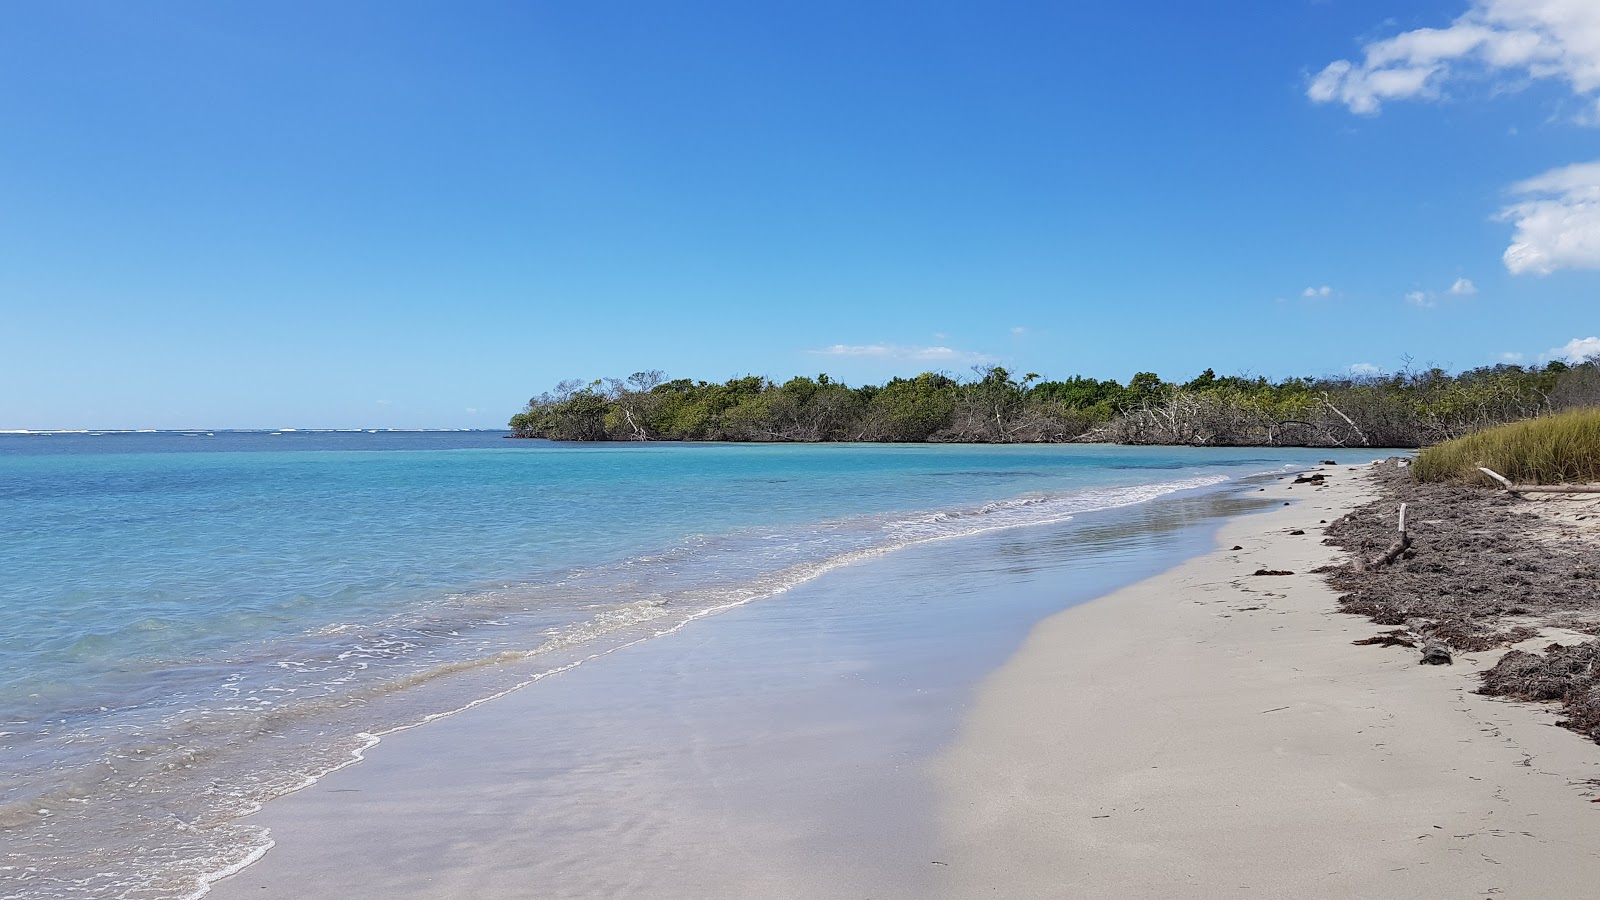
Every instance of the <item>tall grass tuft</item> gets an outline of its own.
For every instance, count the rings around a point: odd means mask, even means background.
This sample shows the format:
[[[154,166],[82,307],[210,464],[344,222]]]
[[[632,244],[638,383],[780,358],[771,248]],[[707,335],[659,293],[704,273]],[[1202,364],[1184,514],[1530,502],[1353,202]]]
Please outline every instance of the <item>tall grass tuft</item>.
[[[1494,427],[1459,438],[1445,441],[1422,450],[1412,470],[1419,481],[1456,480],[1491,485],[1495,483],[1475,468],[1481,464],[1521,484],[1547,484],[1600,482],[1600,407],[1589,407]]]

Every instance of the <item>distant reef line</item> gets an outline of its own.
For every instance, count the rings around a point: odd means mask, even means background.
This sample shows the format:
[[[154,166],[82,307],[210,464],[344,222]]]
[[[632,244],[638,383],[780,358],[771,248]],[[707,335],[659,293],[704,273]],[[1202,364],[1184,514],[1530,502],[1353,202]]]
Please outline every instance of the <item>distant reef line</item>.
[[[779,382],[759,375],[714,382],[666,378],[661,371],[642,371],[621,379],[569,380],[531,399],[509,422],[514,437],[577,441],[862,442],[1035,443],[1101,442],[1140,445],[1348,447],[1420,447],[1496,425],[1572,408],[1600,405],[1600,357],[1576,364],[1557,361],[1541,366],[1498,365],[1451,373],[1439,368],[1407,369],[1391,374],[1289,377],[1217,376],[1211,368],[1188,382],[1169,382],[1152,372],[1137,373],[1126,383],[1080,376],[1055,381],[994,366],[975,367],[967,378],[932,372],[853,388],[824,374]]]

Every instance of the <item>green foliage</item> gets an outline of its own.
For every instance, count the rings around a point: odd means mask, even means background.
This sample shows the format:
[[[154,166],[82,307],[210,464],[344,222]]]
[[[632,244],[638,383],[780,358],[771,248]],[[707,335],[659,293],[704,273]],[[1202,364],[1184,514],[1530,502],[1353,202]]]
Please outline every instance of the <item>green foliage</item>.
[[[1412,469],[1415,477],[1422,481],[1456,480],[1493,485],[1493,480],[1476,469],[1481,464],[1519,483],[1538,484],[1600,482],[1600,407],[1587,407],[1495,427],[1423,449]]]
[[[1453,376],[1437,368],[1386,375],[1342,378],[1219,376],[1210,368],[1188,382],[1169,382],[1152,372],[1138,372],[1126,383],[1080,376],[1047,381],[1031,371],[1019,379],[1002,366],[977,367],[965,381],[937,372],[852,388],[823,374],[776,383],[762,376],[743,376],[720,383],[682,379],[667,381],[660,371],[637,372],[623,380],[569,381],[534,399],[509,422],[516,436],[578,441],[599,440],[973,442],[1021,442],[1089,440],[1150,444],[1418,447],[1448,440],[1494,425],[1575,407],[1600,404],[1600,367],[1593,361],[1578,365],[1554,363],[1539,369],[1504,365],[1470,370]]]
[[[524,410],[512,419],[512,428],[518,433],[536,434],[556,440],[573,441],[598,441],[607,439],[606,421],[610,410],[609,398],[598,389],[603,382],[597,381],[585,385],[578,380],[561,382],[554,391],[532,399]]]
[[[912,379],[894,378],[880,390],[876,390],[867,402],[869,428],[862,433],[863,439],[879,441],[908,442],[926,442],[949,423],[956,399],[957,382],[947,376],[931,373],[924,373]]]
[[[1056,404],[1059,408],[1084,414],[1089,420],[1101,422],[1108,421],[1128,400],[1127,390],[1119,383],[1113,380],[1098,380],[1077,375],[1064,381],[1043,381],[1033,386],[1029,393],[1030,398],[1040,402]]]

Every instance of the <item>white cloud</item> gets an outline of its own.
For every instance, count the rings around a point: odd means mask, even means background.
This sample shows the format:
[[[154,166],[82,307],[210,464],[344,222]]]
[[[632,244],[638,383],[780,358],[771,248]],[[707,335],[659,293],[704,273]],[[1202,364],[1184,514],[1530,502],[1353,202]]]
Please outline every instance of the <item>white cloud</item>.
[[[1313,77],[1306,94],[1313,102],[1345,104],[1355,114],[1377,114],[1386,100],[1438,98],[1449,83],[1470,78],[1485,80],[1493,90],[1515,90],[1529,81],[1544,79],[1564,83],[1581,107],[1572,118],[1580,124],[1600,127],[1600,3],[1595,0],[1471,0],[1467,10],[1446,27],[1416,29],[1365,44],[1360,61],[1336,60]],[[1564,269],[1600,269],[1600,161],[1558,168],[1512,187],[1517,199],[1500,211],[1498,219],[1514,223],[1515,234],[1502,259],[1511,273],[1545,275]]]
[[[471,415],[475,415],[479,412],[479,408],[469,407],[465,409],[466,414]]]
[[[1021,336],[1027,334],[1027,328],[1020,326],[1010,328],[1010,333],[1015,336]]]
[[[1472,0],[1469,9],[1446,28],[1421,28],[1367,44],[1361,61],[1338,60],[1329,64],[1313,78],[1306,95],[1315,102],[1340,102],[1357,114],[1375,115],[1386,100],[1431,99],[1439,97],[1446,82],[1463,77],[1497,75],[1506,83],[1529,79],[1556,79],[1564,82],[1580,97],[1600,90],[1600,4],[1590,0]]]
[[[1546,275],[1561,269],[1600,269],[1600,160],[1554,169],[1513,186],[1512,192],[1523,198],[1501,210],[1498,219],[1514,222],[1515,230],[1512,241],[1503,256],[1506,267],[1512,273]]]
[[[1502,352],[1496,355],[1501,360],[1508,363],[1519,363],[1525,358],[1525,354],[1518,352]]]
[[[1305,298],[1316,298],[1320,297],[1325,298],[1331,296],[1333,292],[1332,286],[1324,285],[1320,287],[1313,286],[1305,288],[1300,295]]]
[[[1373,364],[1362,362],[1360,363],[1355,363],[1349,366],[1349,374],[1353,376],[1362,377],[1375,376],[1383,374],[1381,368]]]
[[[809,351],[814,354],[841,357],[928,362],[940,362],[950,364],[970,364],[996,361],[996,357],[980,353],[955,349],[943,346],[930,346],[920,347],[878,343],[866,345],[855,345],[837,344],[825,348]]]
[[[1574,338],[1563,346],[1551,349],[1544,355],[1544,359],[1563,359],[1572,363],[1580,363],[1592,357],[1600,356],[1600,337],[1592,336],[1585,338]]]
[[[1413,290],[1404,295],[1407,302],[1420,307],[1429,308],[1439,306],[1441,299],[1452,297],[1460,297],[1476,295],[1477,291],[1475,284],[1468,278],[1458,278],[1442,293],[1430,290]]]

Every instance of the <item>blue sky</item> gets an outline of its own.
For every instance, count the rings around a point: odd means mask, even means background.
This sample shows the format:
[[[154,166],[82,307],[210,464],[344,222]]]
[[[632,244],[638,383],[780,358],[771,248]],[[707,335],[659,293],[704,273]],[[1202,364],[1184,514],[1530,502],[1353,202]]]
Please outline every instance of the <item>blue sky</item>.
[[[526,399],[559,381],[659,368],[678,378],[829,373],[850,383],[991,361],[1051,376],[1220,373],[1313,374],[1434,364],[1454,369],[1599,349],[1600,227],[1600,5],[1587,0],[1459,0],[1416,3],[1278,0],[1216,4],[592,2],[94,3],[21,0],[0,6],[0,428],[500,426]]]

